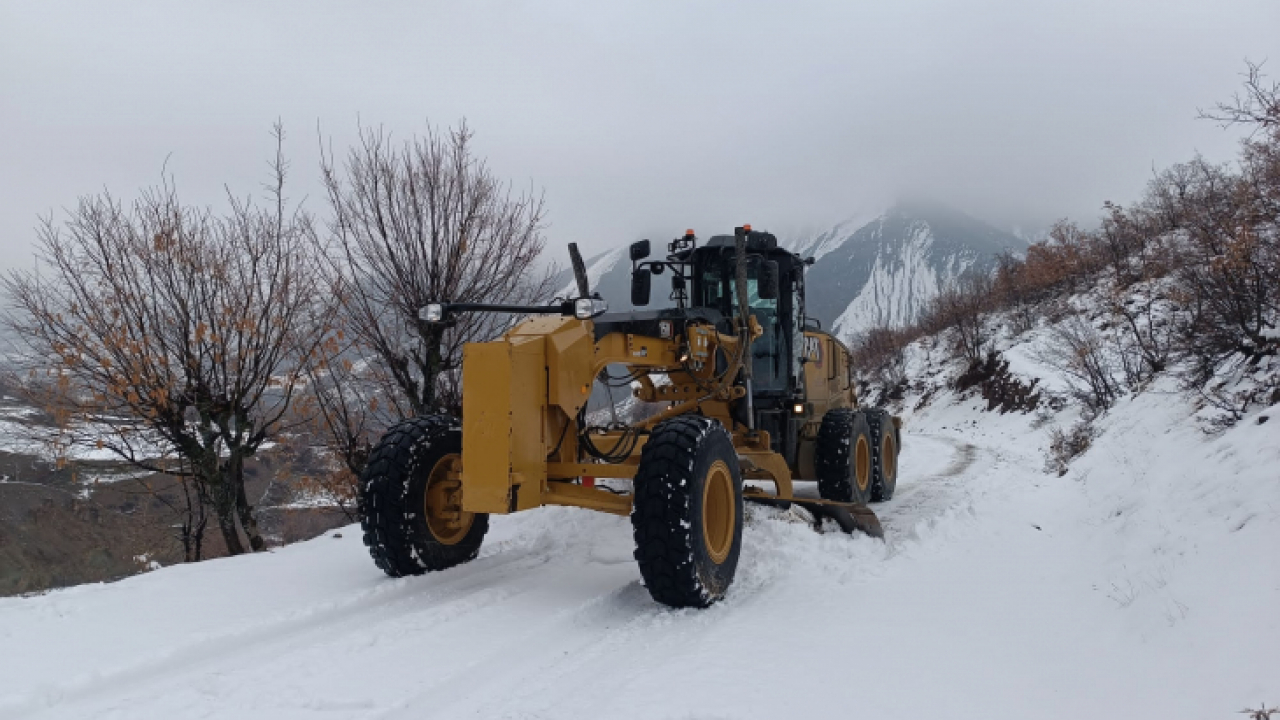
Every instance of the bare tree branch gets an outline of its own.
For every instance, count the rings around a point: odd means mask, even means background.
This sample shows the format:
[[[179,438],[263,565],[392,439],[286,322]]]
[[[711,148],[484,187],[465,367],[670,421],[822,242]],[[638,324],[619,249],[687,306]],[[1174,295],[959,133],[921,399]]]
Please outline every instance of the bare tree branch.
[[[142,468],[196,479],[214,507],[230,553],[242,552],[241,531],[255,551],[263,546],[251,505],[243,496],[243,463],[269,439],[301,421],[290,412],[305,381],[304,365],[319,354],[329,313],[321,301],[324,284],[315,264],[310,217],[285,201],[284,133],[277,123],[272,134],[277,146],[265,204],[228,195],[229,209],[222,215],[182,204],[170,177],[127,205],[107,193],[83,198],[61,225],[48,218],[39,229],[37,269],[11,272],[3,283],[13,309],[6,320],[22,342],[26,387],[53,415],[67,450],[87,446],[105,449]]]

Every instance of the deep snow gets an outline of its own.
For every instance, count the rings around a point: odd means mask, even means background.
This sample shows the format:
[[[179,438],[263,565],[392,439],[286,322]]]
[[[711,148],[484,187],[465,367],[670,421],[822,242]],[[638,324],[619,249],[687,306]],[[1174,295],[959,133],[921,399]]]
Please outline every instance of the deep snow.
[[[628,520],[574,509],[551,508],[496,519],[480,558],[466,566],[423,577],[392,580],[372,566],[355,527],[266,554],[171,567],[109,585],[84,586],[0,603],[0,718],[83,718],[725,718],[822,717],[1072,718],[1091,717],[1229,718],[1243,707],[1280,701],[1280,417],[1260,426],[1255,416],[1219,437],[1208,437],[1186,419],[1191,410],[1180,396],[1158,386],[1122,404],[1098,422],[1104,433],[1063,478],[1043,472],[1047,425],[1033,431],[1028,415],[980,413],[977,401],[942,395],[918,412],[907,410],[899,496],[879,507],[888,541],[815,532],[784,512],[752,507],[737,581],[723,602],[706,611],[672,611],[654,604],[638,581]]]

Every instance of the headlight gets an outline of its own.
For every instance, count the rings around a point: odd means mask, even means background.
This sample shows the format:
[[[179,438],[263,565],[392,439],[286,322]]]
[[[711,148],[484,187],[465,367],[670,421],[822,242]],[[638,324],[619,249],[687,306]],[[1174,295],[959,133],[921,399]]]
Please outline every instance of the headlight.
[[[419,318],[424,321],[430,323],[436,323],[441,321],[443,317],[443,308],[442,304],[436,303],[431,303],[421,308],[418,314]]]
[[[604,300],[593,298],[580,298],[574,301],[574,315],[580,319],[587,319],[599,316],[608,310],[608,305]]]

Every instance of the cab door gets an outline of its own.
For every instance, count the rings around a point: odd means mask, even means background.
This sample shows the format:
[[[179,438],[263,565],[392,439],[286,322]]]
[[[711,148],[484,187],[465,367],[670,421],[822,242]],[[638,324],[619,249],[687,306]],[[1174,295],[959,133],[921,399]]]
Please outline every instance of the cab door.
[[[819,421],[826,410],[839,405],[832,405],[831,401],[840,393],[840,353],[835,352],[834,340],[828,333],[810,330],[804,333],[803,361],[805,400],[813,406],[811,417]]]

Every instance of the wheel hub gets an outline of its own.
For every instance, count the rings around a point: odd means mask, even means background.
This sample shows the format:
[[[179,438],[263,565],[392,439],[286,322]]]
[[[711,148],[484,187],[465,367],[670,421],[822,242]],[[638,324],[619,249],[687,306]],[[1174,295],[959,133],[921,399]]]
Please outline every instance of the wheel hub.
[[[866,438],[860,435],[857,440],[855,451],[855,481],[859,489],[865,491],[869,485],[871,474],[871,464],[869,444]]]
[[[732,474],[725,461],[717,460],[709,470],[704,483],[702,503],[702,527],[704,543],[710,557],[717,564],[723,563],[728,556],[733,543],[736,526],[736,507]]]
[[[441,458],[431,470],[424,494],[424,514],[429,528],[436,541],[445,545],[454,545],[461,541],[471,528],[475,514],[463,511],[461,501],[461,457],[457,454],[450,454]]]

